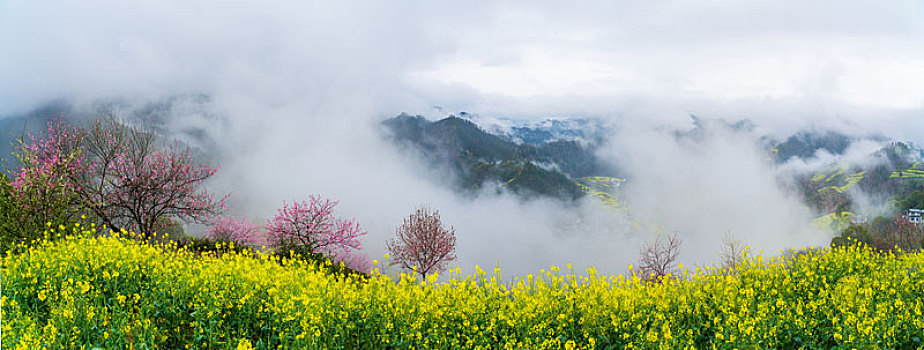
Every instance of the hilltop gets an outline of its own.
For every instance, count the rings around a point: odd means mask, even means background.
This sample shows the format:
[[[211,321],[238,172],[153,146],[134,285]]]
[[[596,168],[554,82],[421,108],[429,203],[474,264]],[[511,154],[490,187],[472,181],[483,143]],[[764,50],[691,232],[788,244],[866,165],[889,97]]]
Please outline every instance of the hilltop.
[[[434,165],[449,169],[455,175],[454,186],[462,191],[476,191],[488,186],[496,186],[498,190],[505,189],[524,196],[548,196],[568,200],[573,200],[585,195],[577,179],[594,176],[612,176],[615,172],[612,167],[602,162],[594,153],[596,147],[576,140],[555,139],[539,142],[538,134],[551,135],[548,131],[536,130],[524,127],[514,128],[527,137],[516,133],[503,136],[487,132],[469,120],[453,116],[436,121],[430,121],[423,117],[403,114],[382,122],[389,134],[389,138],[399,145],[419,151]],[[512,138],[532,140],[528,142],[516,143]]]

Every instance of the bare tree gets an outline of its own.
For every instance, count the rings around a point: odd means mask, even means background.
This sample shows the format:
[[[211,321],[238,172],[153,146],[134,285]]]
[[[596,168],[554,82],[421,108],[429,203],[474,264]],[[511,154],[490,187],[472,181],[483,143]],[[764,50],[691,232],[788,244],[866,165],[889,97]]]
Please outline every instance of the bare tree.
[[[678,267],[677,263],[682,242],[681,238],[674,233],[665,239],[662,235],[658,237],[652,242],[648,242],[641,248],[639,262],[640,277],[647,281],[661,281],[662,277],[672,274],[676,274]]]
[[[731,235],[730,231],[726,231],[722,241],[721,264],[722,268],[732,273],[737,272],[737,266],[744,261],[744,246],[743,242]]]
[[[396,229],[396,237],[387,243],[388,248],[392,255],[392,263],[408,270],[416,268],[416,272],[424,279],[430,273],[443,270],[448,262],[455,260],[455,247],[456,241],[454,228],[445,229],[442,224],[438,211],[431,211],[425,208],[418,208],[415,213],[404,219],[403,224]]]

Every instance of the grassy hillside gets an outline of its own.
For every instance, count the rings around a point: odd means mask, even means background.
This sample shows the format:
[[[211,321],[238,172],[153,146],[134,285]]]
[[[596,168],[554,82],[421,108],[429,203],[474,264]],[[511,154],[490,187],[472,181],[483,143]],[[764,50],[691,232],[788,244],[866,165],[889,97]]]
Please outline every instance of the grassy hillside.
[[[901,213],[906,209],[921,206],[924,201],[924,195],[921,190],[924,183],[924,164],[919,161],[919,150],[901,142],[888,144],[872,155],[877,162],[861,166],[856,164],[842,163],[832,163],[828,169],[817,173],[796,176],[795,181],[808,205],[821,215],[813,221],[813,225],[822,229],[832,229],[838,233],[857,220],[854,213],[863,209],[854,202],[857,194],[876,199],[883,199],[882,210],[886,212]]]
[[[614,173],[611,169],[598,159],[591,148],[574,141],[558,140],[535,145],[531,144],[518,144],[483,130],[470,121],[455,116],[432,122],[420,116],[413,117],[403,114],[382,122],[395,143],[420,151],[433,165],[450,169],[459,190],[466,192],[478,191],[486,184],[497,184],[525,197],[540,196],[556,197],[565,200],[573,200],[585,194],[573,179],[589,176]]]
[[[4,349],[71,348],[125,348],[272,349],[549,348],[723,348],[919,348],[924,338],[924,254],[880,255],[858,245],[808,252],[789,258],[748,257],[733,276],[710,270],[685,271],[682,277],[659,284],[643,284],[637,276],[600,276],[591,269],[580,275],[557,268],[510,280],[501,278],[499,270],[467,276],[453,274],[441,282],[420,283],[405,275],[395,280],[374,270],[370,278],[331,276],[317,266],[298,260],[278,260],[256,252],[197,256],[171,245],[147,244],[120,236],[94,237],[94,232],[75,225],[67,229],[77,236],[44,243],[19,255],[4,257],[2,271],[2,345]]]

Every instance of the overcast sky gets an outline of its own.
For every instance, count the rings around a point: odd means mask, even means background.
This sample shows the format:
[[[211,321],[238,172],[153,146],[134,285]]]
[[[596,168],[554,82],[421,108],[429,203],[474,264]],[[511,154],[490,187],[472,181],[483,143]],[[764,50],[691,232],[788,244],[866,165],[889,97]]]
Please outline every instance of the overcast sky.
[[[563,261],[622,267],[633,261],[639,238],[618,229],[620,220],[591,207],[566,214],[559,204],[543,201],[524,203],[507,196],[483,198],[476,203],[459,198],[433,180],[426,168],[380,142],[371,122],[402,113],[433,113],[435,106],[485,115],[530,118],[589,116],[628,118],[627,127],[603,153],[623,163],[637,179],[633,192],[637,210],[698,241],[687,257],[701,262],[713,260],[719,238],[728,231],[771,252],[783,247],[823,243],[829,238],[802,232],[811,214],[793,195],[775,186],[764,152],[750,141],[724,135],[701,146],[681,145],[645,126],[654,122],[690,127],[689,113],[709,118],[752,118],[762,132],[788,132],[813,125],[924,141],[924,1],[884,1],[562,1],[199,1],[195,0],[85,1],[0,0],[0,116],[17,114],[53,99],[88,101],[115,97],[148,101],[184,93],[203,93],[212,96],[206,111],[181,112],[178,123],[208,128],[223,152],[218,190],[232,193],[237,214],[263,221],[285,200],[304,198],[315,192],[341,201],[341,214],[355,217],[371,231],[365,245],[378,255],[400,219],[422,203],[438,208],[460,234],[460,265],[500,263],[522,273]],[[218,125],[206,115],[218,115],[226,122]]]
[[[924,8],[922,1],[592,1],[575,3],[555,1],[508,2],[472,1],[447,6],[430,2],[284,1],[7,1],[0,2],[0,105],[5,112],[25,108],[39,100],[63,96],[168,93],[184,90],[213,93],[235,90],[277,102],[320,95],[359,92],[374,103],[394,110],[429,105],[447,105],[456,109],[529,110],[524,101],[556,101],[540,108],[564,112],[587,110],[603,112],[606,107],[587,107],[604,101],[641,99],[681,101],[682,109],[694,109],[692,100],[724,103],[780,101],[880,109],[920,109],[924,104]]]

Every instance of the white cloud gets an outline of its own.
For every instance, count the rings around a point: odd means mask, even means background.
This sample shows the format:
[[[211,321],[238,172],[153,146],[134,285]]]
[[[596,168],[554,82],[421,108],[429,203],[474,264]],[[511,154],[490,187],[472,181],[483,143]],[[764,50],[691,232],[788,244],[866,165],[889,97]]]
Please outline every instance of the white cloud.
[[[425,79],[468,85],[484,93],[519,97],[572,95],[587,96],[638,94],[662,98],[686,97],[708,99],[793,98],[822,98],[844,104],[855,104],[871,107],[920,108],[924,99],[924,89],[917,83],[924,68],[924,52],[916,43],[924,39],[920,18],[924,15],[921,3],[822,2],[772,1],[761,2],[713,1],[701,2],[663,1],[627,6],[623,3],[601,2],[523,8],[508,3],[483,22],[456,33],[458,49],[443,57],[442,63],[414,71],[415,76]],[[495,64],[499,55],[509,64]]]

